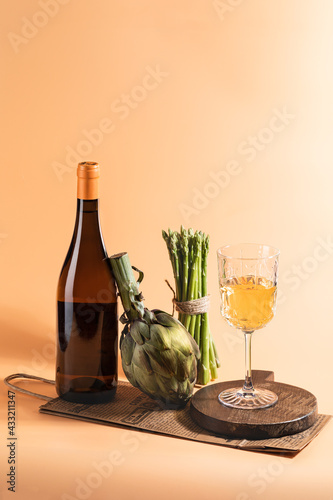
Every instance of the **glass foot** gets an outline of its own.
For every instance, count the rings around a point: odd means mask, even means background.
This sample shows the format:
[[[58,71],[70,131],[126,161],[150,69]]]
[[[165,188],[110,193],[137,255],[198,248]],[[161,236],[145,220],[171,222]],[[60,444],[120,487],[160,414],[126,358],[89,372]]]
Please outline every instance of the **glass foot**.
[[[276,403],[279,397],[273,392],[266,389],[261,388],[253,389],[253,391],[245,392],[242,387],[239,388],[234,388],[228,389],[220,393],[218,397],[219,401],[224,405],[228,407],[242,409],[258,409],[270,407]]]

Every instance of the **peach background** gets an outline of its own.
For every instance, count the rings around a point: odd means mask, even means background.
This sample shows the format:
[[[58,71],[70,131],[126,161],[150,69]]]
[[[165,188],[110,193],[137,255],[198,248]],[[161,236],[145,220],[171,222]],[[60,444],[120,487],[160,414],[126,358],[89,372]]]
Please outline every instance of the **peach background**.
[[[101,222],[109,254],[128,250],[133,264],[146,272],[142,287],[147,306],[171,310],[171,294],[163,280],[173,275],[160,229],[190,226],[210,233],[209,288],[212,297],[211,324],[222,361],[219,380],[243,378],[243,341],[219,317],[216,259],[215,249],[222,244],[245,241],[264,242],[281,248],[280,299],[276,317],[266,330],[254,335],[253,367],[274,370],[278,380],[304,387],[317,395],[320,413],[333,413],[332,397],[329,387],[333,343],[331,329],[333,250],[328,243],[333,239],[332,210],[333,41],[332,28],[333,3],[329,0],[219,0],[116,0],[112,1],[19,0],[1,5],[1,108],[2,112],[0,252],[2,343],[0,377],[20,371],[54,378],[55,308],[56,283],[74,227],[76,186],[75,165],[78,160],[98,160],[101,166]],[[38,400],[17,395],[18,474],[16,499],[65,499],[65,492],[75,498],[76,483],[94,471],[93,462],[105,461],[112,450],[120,450],[125,461],[87,497],[130,499],[140,490],[147,498],[234,498],[238,500],[294,498],[328,500],[333,493],[331,470],[332,424],[293,460],[148,435],[38,415]],[[6,389],[2,384],[0,469],[3,498],[11,498],[6,489]],[[229,181],[221,185],[213,184],[211,171],[225,177],[229,168]],[[262,470],[268,472],[261,489],[251,482]],[[277,110],[289,114],[288,123],[271,121]],[[88,143],[84,132],[99,127],[103,130]],[[154,78],[146,76],[158,67],[163,75]],[[260,140],[251,154],[247,141]],[[186,218],[184,205],[196,209]],[[131,93],[130,105],[119,105]],[[68,151],[79,151],[73,159]]]

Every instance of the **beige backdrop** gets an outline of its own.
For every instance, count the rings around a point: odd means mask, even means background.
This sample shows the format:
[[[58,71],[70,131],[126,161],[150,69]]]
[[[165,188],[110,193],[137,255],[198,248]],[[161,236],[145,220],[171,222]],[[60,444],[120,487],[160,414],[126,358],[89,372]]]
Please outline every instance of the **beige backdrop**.
[[[108,253],[128,250],[133,264],[146,272],[142,287],[148,307],[171,311],[171,294],[163,279],[173,280],[161,229],[179,228],[181,224],[210,233],[209,283],[212,305],[210,314],[212,329],[222,361],[219,380],[243,377],[243,340],[219,316],[216,256],[216,247],[233,242],[261,242],[280,247],[279,304],[275,318],[266,329],[254,335],[253,368],[272,369],[280,381],[302,386],[317,394],[320,412],[333,413],[332,398],[329,388],[333,342],[330,322],[332,306],[333,236],[332,211],[333,40],[332,29],[333,3],[329,0],[117,0],[113,1],[19,0],[1,4],[1,112],[2,116],[0,249],[2,358],[1,375],[22,371],[54,378],[55,293],[58,276],[71,239],[76,209],[76,163],[83,160],[97,160],[101,166],[101,221]],[[86,472],[77,450],[93,450],[93,438],[84,443],[87,424],[70,424],[37,414],[38,402],[17,395],[21,439],[20,488],[15,498],[60,498],[64,492],[74,493],[73,470]],[[255,489],[245,481],[236,485],[237,469],[251,472],[248,454],[223,450],[226,467],[230,466],[230,498],[257,498]],[[31,448],[39,438],[30,436],[29,425],[43,429],[38,453],[54,457],[53,466],[63,480],[56,493],[34,473],[40,465],[37,457],[31,462]],[[289,467],[269,488],[266,498],[280,498],[305,470],[292,471]],[[187,462],[189,472],[195,465],[185,454],[189,453],[200,464],[200,450],[220,457],[221,451],[199,445],[178,444],[180,463]],[[319,494],[308,498],[329,498],[330,489],[326,461],[322,459]],[[213,490],[219,491],[217,461],[205,472]],[[164,467],[170,466],[172,441],[164,439]],[[74,467],[61,470],[62,451],[68,441],[68,458]],[[313,493],[315,479],[309,476],[302,499]],[[199,490],[188,483],[183,488],[195,497]],[[1,468],[6,468],[6,448],[2,445]],[[105,483],[91,498],[103,498]],[[161,443],[150,439],[152,454]],[[260,456],[253,466],[255,471],[266,458]],[[105,429],[93,427],[98,436],[105,436]],[[145,460],[151,460],[147,446],[142,451]],[[4,411],[2,428],[5,436],[7,415]],[[311,452],[306,467],[313,471]],[[134,456],[126,461],[130,471]],[[121,493],[121,474],[117,484]]]

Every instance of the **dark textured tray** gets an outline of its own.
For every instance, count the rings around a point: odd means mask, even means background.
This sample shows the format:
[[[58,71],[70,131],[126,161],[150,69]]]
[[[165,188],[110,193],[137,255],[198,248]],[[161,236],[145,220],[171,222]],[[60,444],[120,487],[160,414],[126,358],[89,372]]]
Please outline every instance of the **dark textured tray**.
[[[243,381],[232,381],[213,384],[198,390],[191,400],[190,413],[193,419],[202,427],[212,432],[233,438],[256,439],[276,438],[301,432],[312,426],[318,414],[316,397],[306,390],[290,385],[272,381],[273,377],[272,372],[258,372],[254,374],[261,374],[262,379],[254,379],[254,385],[270,389],[278,395],[278,401],[274,406],[262,409],[246,410],[233,409],[223,406],[218,400],[218,394],[226,389],[243,385]]]

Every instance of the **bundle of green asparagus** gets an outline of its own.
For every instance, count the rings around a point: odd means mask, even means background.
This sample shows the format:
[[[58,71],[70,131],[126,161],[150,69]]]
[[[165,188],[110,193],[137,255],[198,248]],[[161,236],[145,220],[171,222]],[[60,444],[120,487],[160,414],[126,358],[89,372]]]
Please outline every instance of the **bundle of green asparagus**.
[[[201,357],[198,363],[198,370],[197,383],[203,385],[217,378],[217,369],[220,364],[215,344],[210,331],[207,310],[205,306],[201,307],[206,312],[197,313],[181,312],[181,310],[190,311],[191,305],[196,306],[195,300],[207,297],[207,260],[209,248],[209,236],[199,231],[194,232],[191,228],[187,230],[182,226],[180,233],[169,229],[167,234],[163,229],[162,234],[167,246],[174,273],[176,292],[175,301],[178,306],[179,315],[178,319],[186,328],[197,343],[200,349]],[[181,307],[184,302],[186,307]]]

